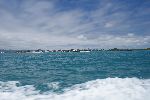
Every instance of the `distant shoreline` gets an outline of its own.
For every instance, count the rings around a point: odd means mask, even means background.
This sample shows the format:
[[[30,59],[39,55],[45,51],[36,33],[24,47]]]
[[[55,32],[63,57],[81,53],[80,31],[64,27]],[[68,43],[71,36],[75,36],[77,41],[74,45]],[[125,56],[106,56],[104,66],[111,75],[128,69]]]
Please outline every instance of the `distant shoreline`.
[[[122,49],[115,48],[111,49],[107,49],[109,50],[101,49],[66,49],[52,50],[45,50],[41,49],[33,50],[10,50],[0,49],[0,53],[41,53],[56,52],[86,52],[101,51],[137,51],[146,50],[150,50],[150,48],[138,49]]]

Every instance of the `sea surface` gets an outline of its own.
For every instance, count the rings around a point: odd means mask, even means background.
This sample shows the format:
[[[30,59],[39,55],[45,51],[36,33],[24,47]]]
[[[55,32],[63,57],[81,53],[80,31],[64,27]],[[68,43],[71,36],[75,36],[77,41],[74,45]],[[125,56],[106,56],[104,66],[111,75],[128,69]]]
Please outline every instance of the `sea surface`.
[[[8,53],[0,54],[0,100],[150,100],[150,51],[99,51],[97,52],[69,52],[63,53],[59,52],[43,53],[38,54],[30,53],[19,53],[21,54],[13,53]]]

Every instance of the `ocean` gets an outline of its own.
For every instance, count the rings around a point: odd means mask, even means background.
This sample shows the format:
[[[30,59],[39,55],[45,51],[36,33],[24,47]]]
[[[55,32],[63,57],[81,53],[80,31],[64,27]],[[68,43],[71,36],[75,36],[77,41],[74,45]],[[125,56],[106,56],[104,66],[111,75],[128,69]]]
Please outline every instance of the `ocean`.
[[[33,53],[6,53],[0,54],[0,100],[150,100],[150,51],[140,50],[142,51],[108,51],[86,52],[55,52],[35,54]]]

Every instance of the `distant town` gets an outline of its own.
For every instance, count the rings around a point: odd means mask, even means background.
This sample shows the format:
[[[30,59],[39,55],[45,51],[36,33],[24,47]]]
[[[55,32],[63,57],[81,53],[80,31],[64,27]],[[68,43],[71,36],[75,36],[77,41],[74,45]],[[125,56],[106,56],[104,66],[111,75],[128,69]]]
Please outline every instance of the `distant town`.
[[[150,48],[138,49],[121,49],[115,48],[106,50],[104,49],[91,49],[87,48],[89,49],[69,49],[63,50],[65,49],[55,50],[45,50],[41,49],[33,50],[10,50],[0,49],[0,53],[41,53],[56,52],[87,52],[102,51],[128,51],[143,50],[150,50]]]

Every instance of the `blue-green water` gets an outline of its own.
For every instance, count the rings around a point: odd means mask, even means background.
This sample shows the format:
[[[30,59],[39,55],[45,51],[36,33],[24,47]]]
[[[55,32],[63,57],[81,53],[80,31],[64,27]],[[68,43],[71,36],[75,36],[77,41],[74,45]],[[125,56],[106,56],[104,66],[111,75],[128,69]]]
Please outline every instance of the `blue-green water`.
[[[1,93],[9,93],[13,96],[16,91],[21,91],[16,89],[25,87],[28,90],[32,89],[26,86],[32,86],[36,92],[39,91],[38,94],[34,94],[35,98],[31,98],[31,100],[60,100],[58,96],[66,95],[65,91],[74,91],[84,90],[82,92],[86,90],[90,90],[90,88],[86,88],[84,84],[89,85],[88,82],[94,82],[98,85],[97,88],[101,87],[101,82],[106,81],[105,83],[108,85],[107,81],[109,81],[117,87],[118,83],[112,83],[118,81],[122,83],[127,82],[131,83],[136,81],[143,82],[139,85],[146,83],[149,87],[145,87],[149,90],[142,94],[147,97],[144,99],[137,99],[131,98],[131,100],[148,100],[149,98],[146,94],[148,92],[150,92],[150,55],[150,51],[100,51],[98,52],[90,52],[86,53],[74,52],[62,53],[57,52],[36,54],[30,53],[23,54],[12,53],[8,53],[0,54],[0,82],[1,80],[0,86],[0,100],[7,100],[7,98]],[[103,96],[99,95],[94,95],[91,99],[86,96],[84,98],[74,99],[72,100],[109,100],[106,98],[97,98],[97,96]],[[28,95],[23,95],[22,100],[27,99],[27,100],[31,97]],[[38,98],[37,95],[44,96],[44,93],[48,93],[42,98]],[[56,95],[55,98],[49,95],[51,94]],[[69,100],[69,95],[68,98],[61,100]],[[14,98],[13,100],[18,100],[20,99]],[[96,91],[104,91],[102,89]],[[134,96],[131,92],[131,97]],[[115,100],[122,100],[116,98]],[[82,97],[77,94],[76,96]],[[79,88],[73,88],[77,86]],[[108,99],[110,100],[114,100],[114,99]]]

